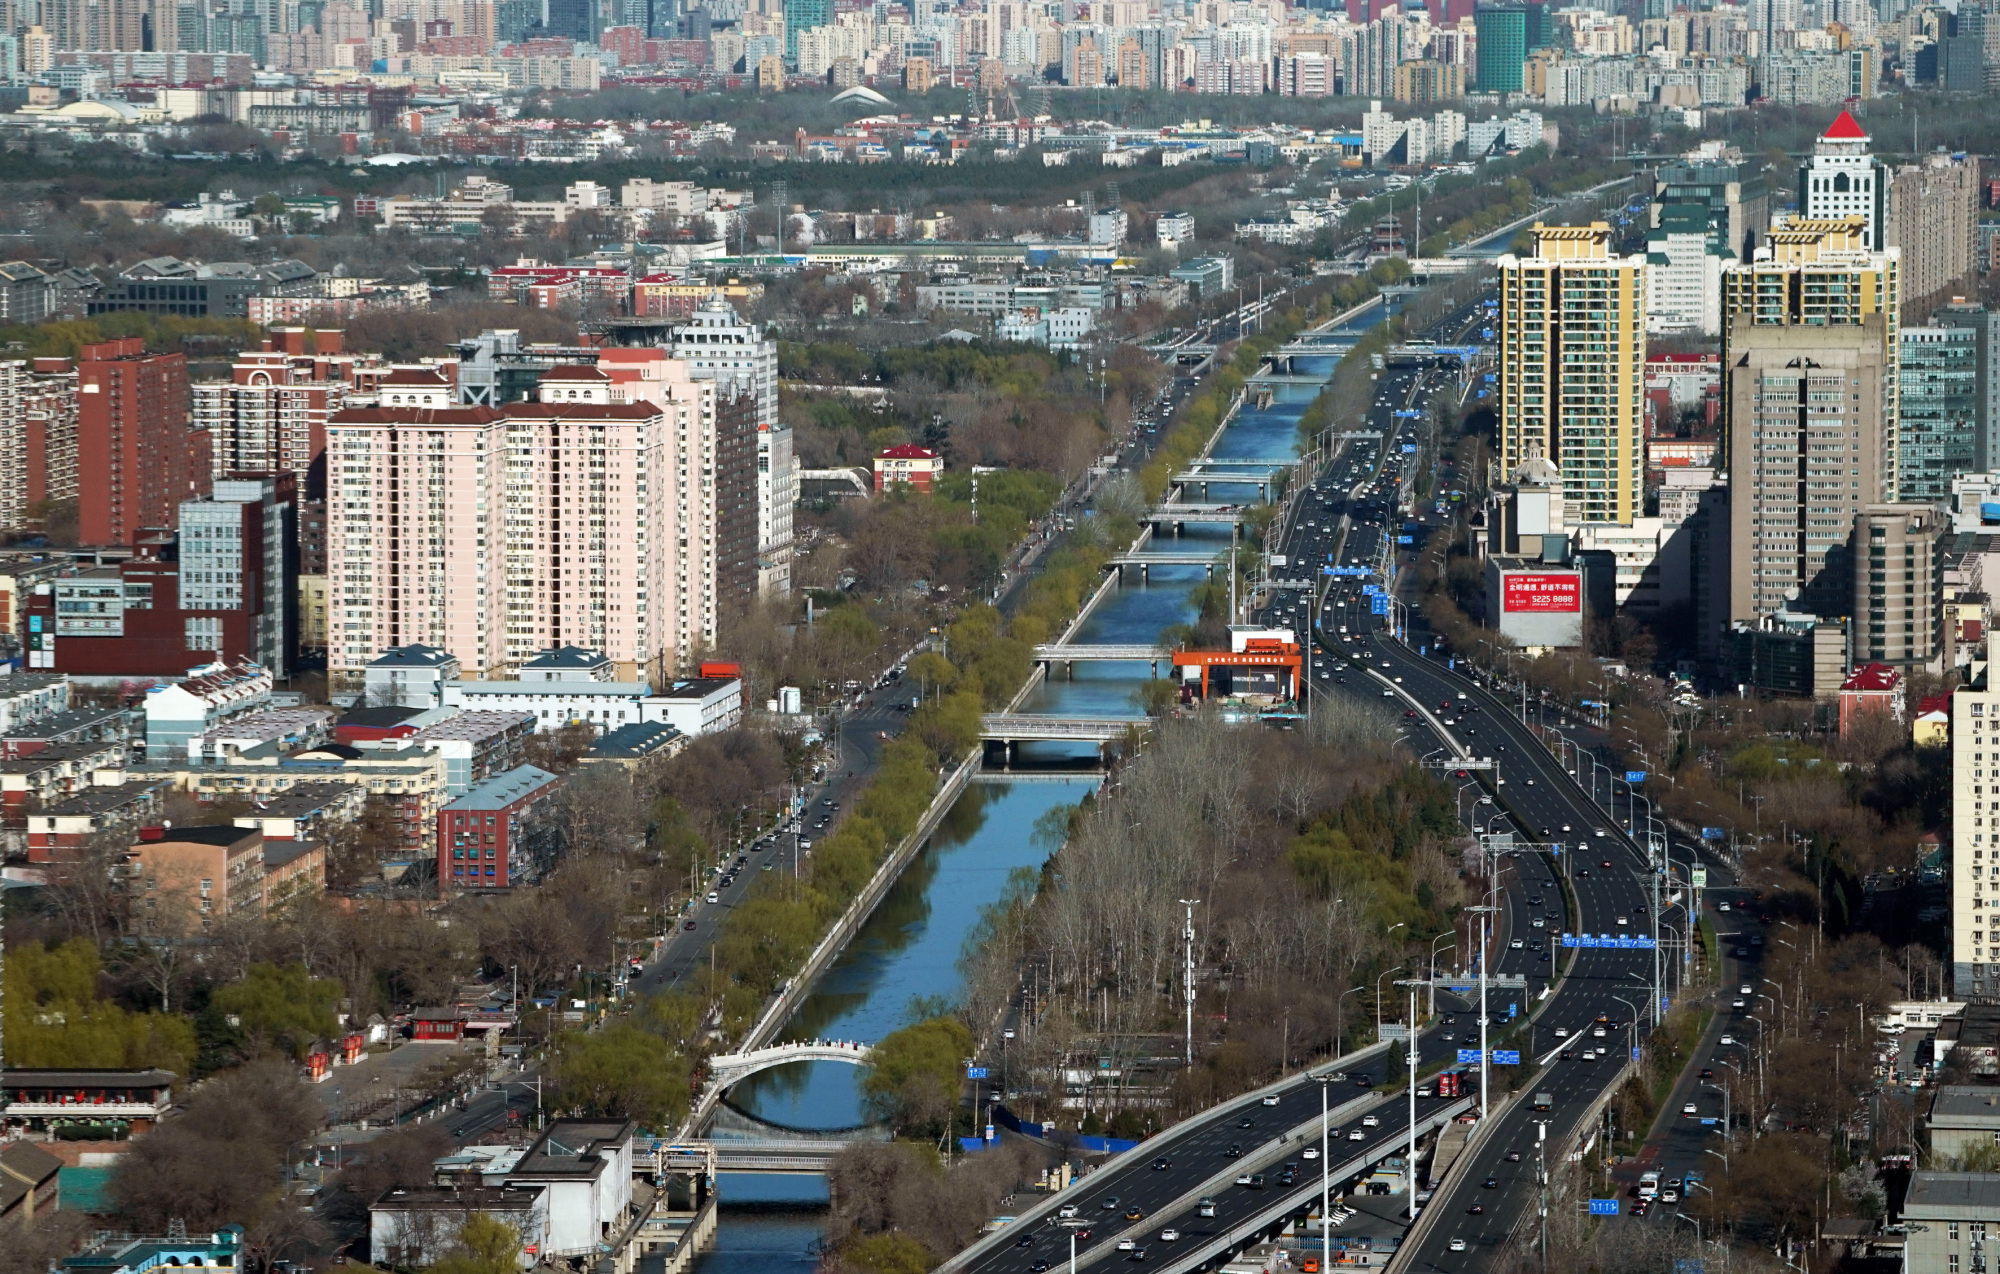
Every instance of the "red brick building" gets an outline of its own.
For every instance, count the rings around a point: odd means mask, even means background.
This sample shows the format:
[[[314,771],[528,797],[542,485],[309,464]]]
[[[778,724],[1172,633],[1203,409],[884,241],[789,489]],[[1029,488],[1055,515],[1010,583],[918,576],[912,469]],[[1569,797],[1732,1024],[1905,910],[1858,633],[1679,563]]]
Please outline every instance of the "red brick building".
[[[77,463],[79,474],[79,539],[90,546],[130,545],[143,529],[175,525],[178,503],[207,491],[210,466],[205,437],[190,428],[190,392],[185,357],[180,354],[147,354],[140,338],[126,338],[82,347],[78,367]]]
[[[539,843],[551,830],[539,819],[536,807],[561,786],[557,777],[536,767],[524,765],[482,782],[437,812],[437,846],[439,891],[505,889],[537,874],[549,847]]]

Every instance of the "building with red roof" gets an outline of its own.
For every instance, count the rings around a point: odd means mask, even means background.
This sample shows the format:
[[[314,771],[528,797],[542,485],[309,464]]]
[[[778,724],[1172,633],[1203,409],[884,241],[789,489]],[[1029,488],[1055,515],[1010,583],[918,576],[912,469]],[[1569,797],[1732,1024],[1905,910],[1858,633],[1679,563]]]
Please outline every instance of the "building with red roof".
[[[1869,153],[1870,138],[1848,112],[1843,110],[1815,144],[1814,154],[1800,170],[1799,208],[1806,220],[1834,220],[1857,215],[1866,219],[1866,247],[1877,252],[1885,248],[1886,208],[1889,181],[1886,168]]]
[[[1899,721],[1903,718],[1905,702],[1902,674],[1898,669],[1883,663],[1868,663],[1856,668],[1841,686],[1839,692],[1839,734],[1844,738],[1863,713],[1887,713]]]
[[[885,491],[891,483],[906,483],[925,492],[931,491],[944,469],[944,461],[940,453],[912,444],[904,444],[886,449],[875,456],[873,463],[877,493]]]

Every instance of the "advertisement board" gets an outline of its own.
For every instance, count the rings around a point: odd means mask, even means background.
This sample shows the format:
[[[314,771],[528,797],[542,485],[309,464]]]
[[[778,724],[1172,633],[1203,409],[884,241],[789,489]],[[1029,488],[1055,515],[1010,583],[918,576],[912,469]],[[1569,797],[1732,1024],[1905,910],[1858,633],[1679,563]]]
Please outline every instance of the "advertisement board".
[[[1503,609],[1511,613],[1575,613],[1581,611],[1581,578],[1576,573],[1509,573],[1503,579]]]

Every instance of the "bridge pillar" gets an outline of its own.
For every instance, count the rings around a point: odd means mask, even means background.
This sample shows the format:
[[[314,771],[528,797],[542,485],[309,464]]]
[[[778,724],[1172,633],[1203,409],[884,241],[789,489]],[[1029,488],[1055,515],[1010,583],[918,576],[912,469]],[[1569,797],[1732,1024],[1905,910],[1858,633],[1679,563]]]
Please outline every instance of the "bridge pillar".
[[[1150,583],[1150,568],[1149,564],[1141,563],[1139,568],[1141,574],[1142,584]]]
[[[1016,760],[1017,741],[1009,740],[1004,743],[1004,752],[1005,760],[1003,768],[1010,769],[1014,767]]]

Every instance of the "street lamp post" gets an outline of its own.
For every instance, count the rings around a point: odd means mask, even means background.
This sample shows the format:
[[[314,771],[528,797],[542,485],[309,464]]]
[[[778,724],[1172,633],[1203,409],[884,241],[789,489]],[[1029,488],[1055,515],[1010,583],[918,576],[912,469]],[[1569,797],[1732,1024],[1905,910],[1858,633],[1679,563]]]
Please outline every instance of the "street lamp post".
[[[1382,1032],[1381,1009],[1381,984],[1383,980],[1405,968],[1405,964],[1400,964],[1378,975],[1374,988],[1374,992],[1376,1019],[1376,1039],[1380,1041]]]
[[[1465,909],[1479,914],[1479,933],[1476,953],[1479,981],[1480,1085],[1480,1117],[1483,1122],[1488,1115],[1490,1062],[1488,1050],[1488,1003],[1487,916],[1499,909],[1491,905],[1483,904]]]
[[[1329,1088],[1336,1074],[1329,1070],[1311,1075],[1321,1086],[1322,1104],[1322,1143],[1320,1153],[1322,1168],[1322,1196],[1320,1213],[1323,1245],[1321,1270],[1331,1270],[1330,1207],[1330,1145]]]
[[[1192,922],[1192,909],[1201,900],[1180,899],[1181,904],[1186,908],[1184,997],[1185,1019],[1185,1048],[1184,1065],[1192,1067],[1192,1012],[1195,1001],[1193,950],[1195,933]]]
[[[1456,931],[1448,934],[1440,934],[1433,942],[1428,968],[1429,976],[1428,1016],[1435,1017],[1435,983],[1437,971],[1438,943],[1448,938],[1453,940],[1447,949],[1456,949]]]

